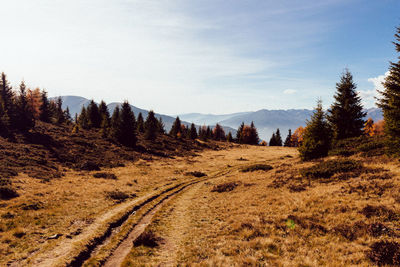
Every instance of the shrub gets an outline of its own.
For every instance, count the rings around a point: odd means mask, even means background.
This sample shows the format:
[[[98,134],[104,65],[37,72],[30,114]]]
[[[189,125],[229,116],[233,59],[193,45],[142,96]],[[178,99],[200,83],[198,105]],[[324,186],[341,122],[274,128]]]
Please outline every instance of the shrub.
[[[93,174],[93,177],[96,178],[112,179],[115,180],[117,179],[117,176],[114,174],[112,173],[101,172]]]
[[[220,185],[215,185],[211,191],[212,192],[219,192],[217,193],[228,192],[234,190],[239,184],[235,182],[227,182],[229,183],[218,184]]]
[[[199,171],[193,171],[191,172],[187,172],[184,174],[190,176],[199,177],[197,178],[206,176],[208,175],[204,173]]]
[[[115,200],[119,202],[122,202],[131,197],[130,195],[124,192],[117,190],[113,191],[107,191],[106,193],[106,197],[110,199]]]
[[[134,246],[140,246],[142,245],[147,247],[151,247],[151,248],[159,246],[160,244],[163,240],[161,237],[157,237],[152,231],[145,231],[133,242]]]
[[[269,165],[265,164],[256,164],[254,165],[248,166],[241,169],[241,172],[252,172],[260,170],[264,171],[268,171],[272,169],[273,169],[273,167]]]
[[[11,187],[11,185],[1,185],[0,188],[0,199],[4,200],[8,200],[19,196],[19,195],[14,188]]]
[[[375,242],[370,246],[371,250],[367,252],[367,257],[373,262],[379,265],[396,265],[396,266],[400,265],[400,244],[396,242],[384,241],[377,241],[379,242]]]
[[[339,160],[330,160],[322,162],[310,167],[301,169],[300,172],[303,177],[312,178],[328,178],[332,177],[335,173],[346,173],[362,169],[362,164],[356,161],[352,160],[345,160],[341,159]]]

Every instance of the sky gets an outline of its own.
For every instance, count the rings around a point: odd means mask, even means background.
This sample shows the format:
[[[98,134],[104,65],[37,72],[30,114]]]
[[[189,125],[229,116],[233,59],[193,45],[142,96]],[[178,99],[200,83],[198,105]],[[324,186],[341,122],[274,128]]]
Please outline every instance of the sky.
[[[79,95],[96,101],[119,102],[126,100],[138,107],[170,115],[195,112],[220,114],[265,109],[292,109],[313,108],[320,97],[326,107],[330,106],[336,85],[344,68],[348,68],[353,74],[365,108],[374,107],[376,91],[388,70],[390,60],[398,60],[393,45],[395,29],[400,25],[400,1],[396,0],[246,0],[112,0],[1,0],[0,17],[0,71],[4,71],[15,88],[23,79],[28,86],[44,88],[50,96],[67,95]]]

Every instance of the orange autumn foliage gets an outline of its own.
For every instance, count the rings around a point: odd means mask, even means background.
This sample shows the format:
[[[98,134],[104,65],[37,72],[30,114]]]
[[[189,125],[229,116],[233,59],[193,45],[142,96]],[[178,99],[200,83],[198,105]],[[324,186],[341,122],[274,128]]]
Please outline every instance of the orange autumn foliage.
[[[305,128],[301,126],[300,125],[294,132],[291,137],[292,146],[296,147],[300,146],[303,141],[304,131],[305,133]]]
[[[27,91],[27,98],[29,109],[33,116],[36,120],[39,119],[40,115],[40,106],[42,105],[41,94],[40,90],[41,89],[37,88],[33,90],[29,89]]]

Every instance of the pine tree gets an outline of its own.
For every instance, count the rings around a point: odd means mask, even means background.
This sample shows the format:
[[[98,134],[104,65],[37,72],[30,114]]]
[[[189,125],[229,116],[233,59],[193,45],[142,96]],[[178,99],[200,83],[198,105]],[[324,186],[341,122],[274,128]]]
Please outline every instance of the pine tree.
[[[203,126],[199,128],[199,134],[198,134],[200,139],[203,141],[206,141],[207,139],[207,128],[204,124]]]
[[[115,142],[119,142],[121,134],[121,117],[120,110],[119,106],[116,106],[113,112],[110,122],[110,128],[109,135],[110,139],[114,141]]]
[[[278,128],[275,134],[275,138],[276,146],[282,146],[282,140],[279,128]]]
[[[194,124],[195,123],[192,123],[190,128],[190,132],[189,137],[190,139],[195,140],[198,136],[196,128]]]
[[[47,92],[43,90],[42,89],[41,96],[41,105],[39,111],[40,109],[40,115],[39,119],[44,122],[50,123],[51,121],[51,116],[50,103],[47,96]]]
[[[62,108],[62,98],[60,97],[58,97],[56,103],[55,103],[56,105],[54,113],[55,122],[58,124],[61,124],[65,122],[66,121],[65,117],[65,113]]]
[[[276,146],[277,145],[275,132],[274,131],[271,137],[269,142],[269,146]]]
[[[99,108],[95,102],[92,99],[87,107],[86,113],[87,111],[88,124],[89,128],[100,128],[102,119]]]
[[[105,138],[109,136],[110,128],[110,114],[108,110],[108,108],[105,102],[102,100],[99,105],[99,112],[101,119],[100,127],[101,129],[100,131],[103,138]]]
[[[377,105],[382,109],[385,123],[385,128],[384,126],[385,133],[388,143],[389,152],[396,155],[400,155],[400,54],[397,62],[390,62],[389,73],[385,80],[383,84],[385,90],[380,91],[381,97],[378,101]],[[396,52],[400,53],[400,27],[398,27],[395,36],[396,40],[398,40],[394,42]]]
[[[105,118],[109,123],[110,118],[110,114],[108,110],[108,108],[105,102],[102,100],[99,105],[98,110],[99,108],[99,112],[102,122]]]
[[[122,105],[120,115],[121,120],[120,129],[120,137],[118,141],[123,145],[130,147],[135,147],[136,145],[137,140],[136,133],[136,126],[135,117],[130,105],[126,100]]]
[[[176,138],[178,137],[178,133],[181,133],[181,122],[179,118],[180,117],[177,117],[173,124],[169,133],[171,136]]]
[[[231,132],[229,132],[226,139],[227,142],[232,142],[233,141],[233,137]]]
[[[144,124],[144,120],[142,114],[143,113],[139,113],[138,115],[137,122],[137,130],[139,133],[143,133],[145,130]]]
[[[158,130],[159,128],[158,123],[159,123],[155,116],[154,112],[151,109],[148,114],[147,118],[144,124],[145,137],[147,140],[151,140],[153,141],[155,140],[157,136],[159,131]],[[138,120],[139,122],[139,118],[138,116]]]
[[[257,130],[254,124],[254,122],[251,122],[250,129],[251,127],[250,136],[250,144],[255,145],[257,145],[259,142],[259,138]]]
[[[292,141],[291,143],[292,136],[291,129],[289,129],[288,132],[288,134],[286,138],[284,143],[284,147],[292,147]]]
[[[206,133],[206,139],[212,139],[213,135],[212,137],[212,132],[210,126],[207,126]]]
[[[68,125],[69,124],[72,122],[72,119],[69,108],[67,105],[65,112],[64,110],[64,117]]]
[[[364,118],[366,114],[363,110],[361,100],[356,91],[356,85],[353,81],[353,76],[346,68],[343,74],[342,74],[340,82],[336,84],[337,91],[334,97],[336,101],[331,106],[331,107],[328,111],[328,120],[332,127],[334,140],[339,140],[352,137],[357,137],[362,135],[362,130],[365,122],[363,118]]]
[[[312,116],[310,121],[307,121],[307,125],[304,132],[303,141],[299,148],[300,156],[302,160],[309,160],[326,156],[328,153],[330,147],[332,132],[328,123],[325,118],[325,115],[322,108],[322,101],[318,100],[316,110]]]
[[[86,106],[82,106],[81,111],[78,118],[78,124],[81,129],[88,129],[89,127],[89,122],[86,108],[84,107]]]
[[[16,126],[19,130],[26,131],[34,127],[35,122],[34,119],[32,112],[30,110],[28,103],[26,87],[26,86],[23,80],[20,85],[20,89],[18,99],[17,97],[16,108],[17,112],[16,113],[17,117]]]
[[[244,122],[242,122],[237,131],[236,136],[236,142],[240,144],[241,143],[243,143],[242,133],[243,133],[244,126]]]
[[[224,131],[222,127],[217,123],[213,130],[212,135],[213,135],[213,139],[218,141],[225,140],[226,140],[225,132]]]
[[[165,134],[165,126],[161,117],[160,117],[158,121],[158,132],[161,134]]]
[[[10,85],[4,72],[1,74],[0,85],[0,119],[2,126],[2,128],[7,129],[12,128],[13,127],[14,115],[15,115],[14,110],[14,94]]]

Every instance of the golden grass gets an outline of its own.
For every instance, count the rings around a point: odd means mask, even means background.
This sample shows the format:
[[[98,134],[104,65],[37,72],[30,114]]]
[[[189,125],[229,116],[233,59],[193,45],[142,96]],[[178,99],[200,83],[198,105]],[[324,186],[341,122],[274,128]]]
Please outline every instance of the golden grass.
[[[313,162],[303,163],[298,160],[295,150],[283,148],[249,147],[227,151],[225,157],[210,153],[215,165],[221,160],[232,167],[241,158],[248,161],[239,161],[250,166],[261,161],[274,167],[270,171],[241,172],[237,170],[221,177],[197,185],[180,194],[159,212],[148,229],[163,240],[161,245],[153,248],[142,246],[134,247],[124,262],[124,266],[153,266],[159,264],[169,266],[183,265],[194,266],[347,266],[353,265],[368,266],[374,265],[367,256],[374,242],[382,240],[400,242],[400,197],[399,193],[400,179],[400,169],[398,164],[385,158],[365,159],[357,157],[353,159],[364,161],[364,166],[376,171],[360,173],[355,177],[347,177],[336,175],[328,181],[320,180],[310,180],[302,178],[299,170],[317,163]],[[226,183],[236,183],[236,187],[230,191],[222,192],[212,192],[214,187]],[[380,213],[374,213],[374,206],[378,210],[384,210]],[[367,215],[366,210],[373,210],[372,215]]]

